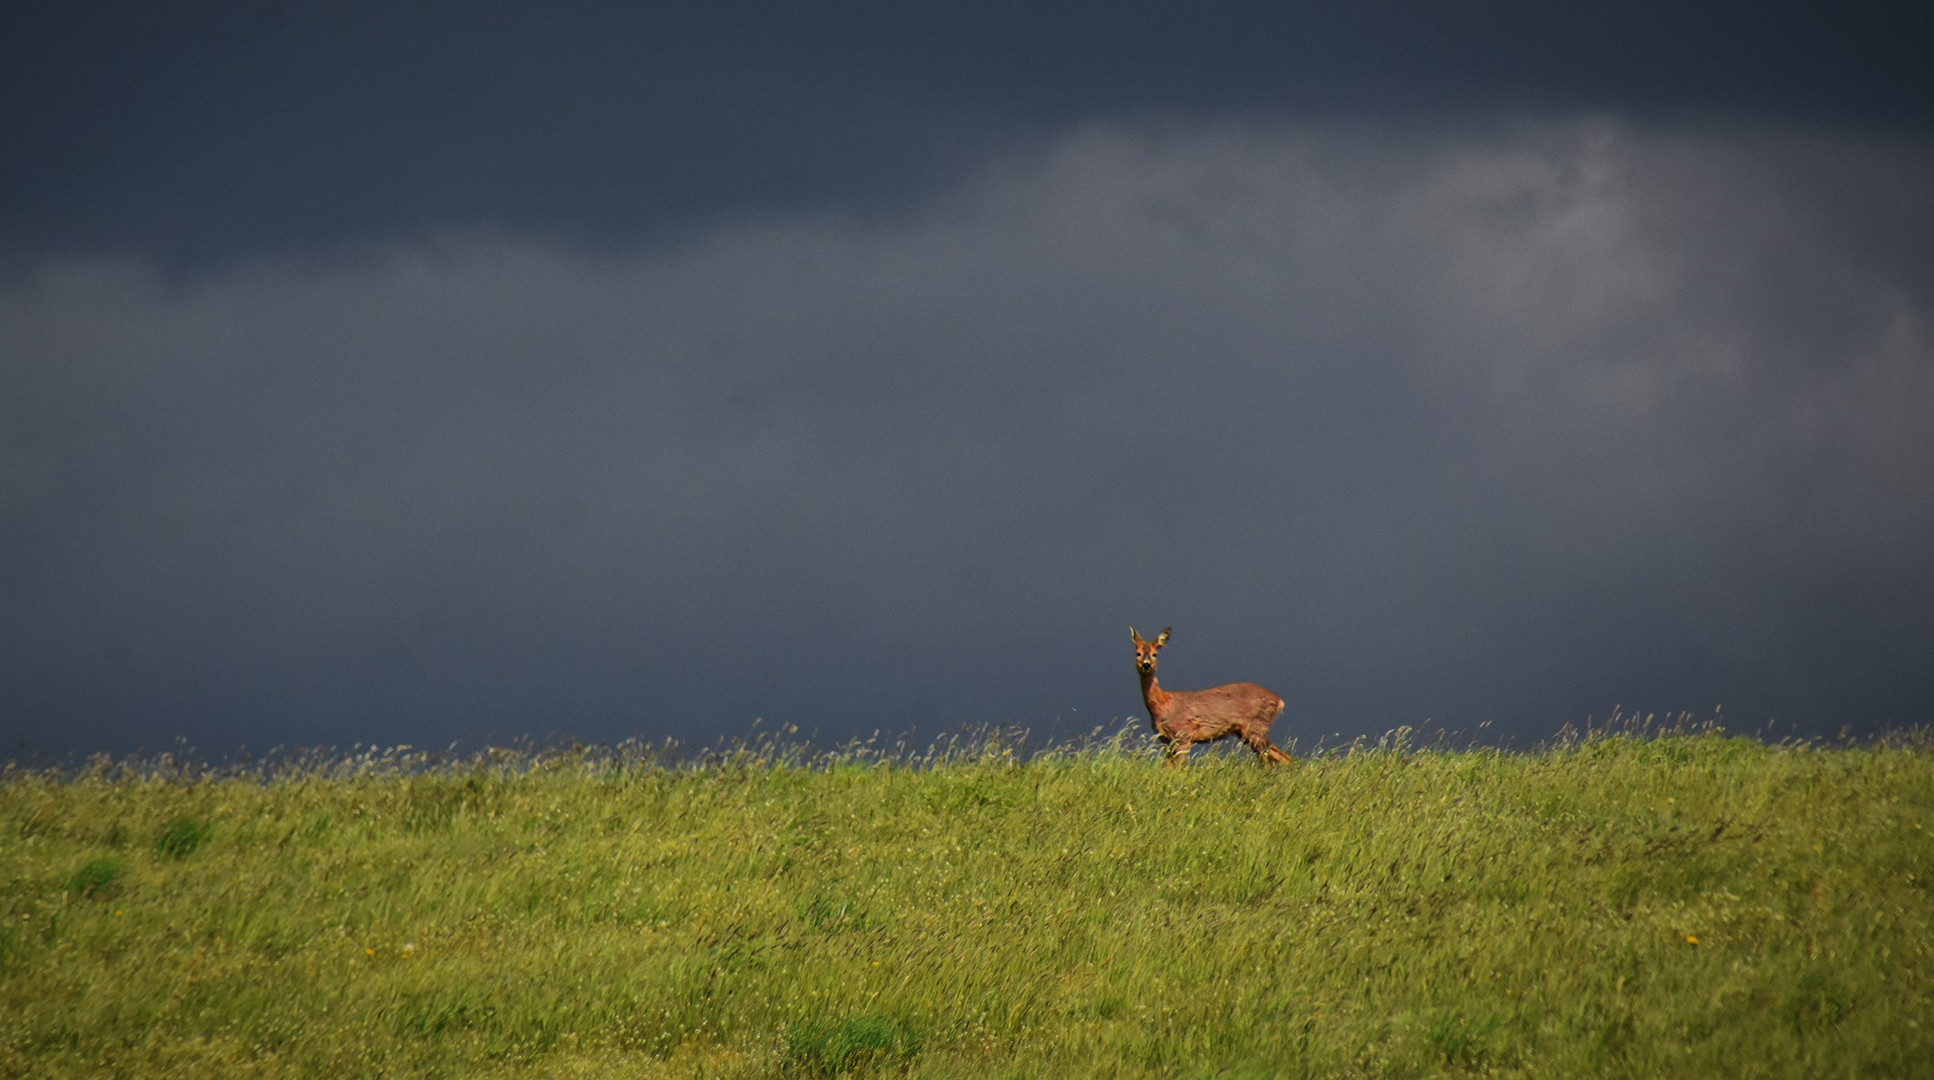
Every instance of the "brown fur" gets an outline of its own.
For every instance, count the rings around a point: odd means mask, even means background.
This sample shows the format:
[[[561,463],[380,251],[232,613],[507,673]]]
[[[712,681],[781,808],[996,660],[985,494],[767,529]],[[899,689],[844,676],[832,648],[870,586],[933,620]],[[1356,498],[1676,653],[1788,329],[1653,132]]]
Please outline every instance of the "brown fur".
[[[1228,684],[1201,691],[1167,692],[1156,681],[1156,653],[1166,644],[1171,630],[1165,628],[1153,642],[1146,641],[1131,627],[1142,691],[1156,737],[1166,745],[1167,764],[1174,766],[1184,765],[1191,745],[1236,735],[1257,754],[1265,766],[1292,761],[1291,756],[1268,741],[1269,728],[1286,705],[1280,696],[1253,682]]]

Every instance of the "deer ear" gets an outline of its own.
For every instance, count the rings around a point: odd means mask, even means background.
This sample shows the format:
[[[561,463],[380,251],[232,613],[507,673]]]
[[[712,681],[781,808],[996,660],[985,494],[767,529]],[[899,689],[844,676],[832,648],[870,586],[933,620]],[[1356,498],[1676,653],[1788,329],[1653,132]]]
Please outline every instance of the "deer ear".
[[[1137,645],[1144,643],[1142,637],[1130,623],[1131,638]]]
[[[1167,641],[1170,635],[1170,628],[1165,628],[1158,636],[1154,643],[1157,648],[1162,647]]]

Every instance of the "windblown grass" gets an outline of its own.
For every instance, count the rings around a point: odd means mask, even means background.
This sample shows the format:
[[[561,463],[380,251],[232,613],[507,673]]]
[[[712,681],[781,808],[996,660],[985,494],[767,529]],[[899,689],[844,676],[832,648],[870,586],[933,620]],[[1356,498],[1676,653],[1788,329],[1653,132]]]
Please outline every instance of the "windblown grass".
[[[441,765],[410,754],[368,755],[222,775],[165,762],[105,762],[71,773],[11,769],[0,777],[0,1074],[19,1076],[1409,1076],[1928,1076],[1934,1045],[1934,755],[1921,737],[1857,747],[1772,746],[1711,731],[1572,738],[1533,753],[1414,748],[1398,736],[1266,773],[1247,758],[1210,759],[1165,772],[1138,738],[1023,759],[996,741],[923,759],[747,751],[680,766],[633,753],[489,754]]]

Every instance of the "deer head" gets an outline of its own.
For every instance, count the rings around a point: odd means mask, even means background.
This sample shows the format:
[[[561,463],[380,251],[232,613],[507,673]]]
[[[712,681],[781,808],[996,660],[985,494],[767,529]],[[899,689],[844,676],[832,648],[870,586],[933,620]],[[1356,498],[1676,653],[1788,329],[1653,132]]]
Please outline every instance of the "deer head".
[[[1166,643],[1170,634],[1170,628],[1165,628],[1152,643],[1146,640],[1131,626],[1131,636],[1136,649],[1136,668],[1144,675],[1153,675],[1156,669],[1156,654]]]

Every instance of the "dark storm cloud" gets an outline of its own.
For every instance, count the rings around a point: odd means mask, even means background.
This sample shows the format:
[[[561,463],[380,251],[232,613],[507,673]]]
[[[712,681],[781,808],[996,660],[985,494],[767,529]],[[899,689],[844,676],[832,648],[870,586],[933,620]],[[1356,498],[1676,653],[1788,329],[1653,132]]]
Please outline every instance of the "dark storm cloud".
[[[1803,5],[1572,4],[1180,5],[980,4],[942,11],[899,4],[530,5],[472,2],[404,5],[15,4],[0,24],[0,268],[19,273],[47,255],[142,253],[175,268],[217,265],[232,257],[415,240],[447,230],[494,229],[613,251],[680,238],[737,218],[832,210],[865,216],[908,211],[1019,138],[1044,146],[1082,124],[1154,114],[1423,122],[1465,114],[1567,115],[1606,110],[1649,119],[1719,115],[1925,135],[1934,116],[1934,89],[1923,53],[1934,18],[1913,5],[1825,10]]]
[[[1747,726],[1775,717],[1808,730],[1926,719],[1934,531],[1930,151],[1916,138],[1773,126],[1660,125],[1605,118],[1410,129],[1228,121],[1107,124],[1004,155],[885,221],[819,215],[715,227],[672,249],[612,253],[482,233],[374,247],[353,259],[259,258],[184,280],[134,258],[50,259],[0,291],[0,499],[0,693],[10,742],[46,746],[412,741],[560,730],[590,738],[738,732],[756,715],[829,735],[995,721],[1078,728],[1136,711],[1124,624],[1177,627],[1163,672],[1179,686],[1254,677],[1290,697],[1285,736],[1371,731],[1425,719],[1536,735],[1611,708],[1726,710]]]

